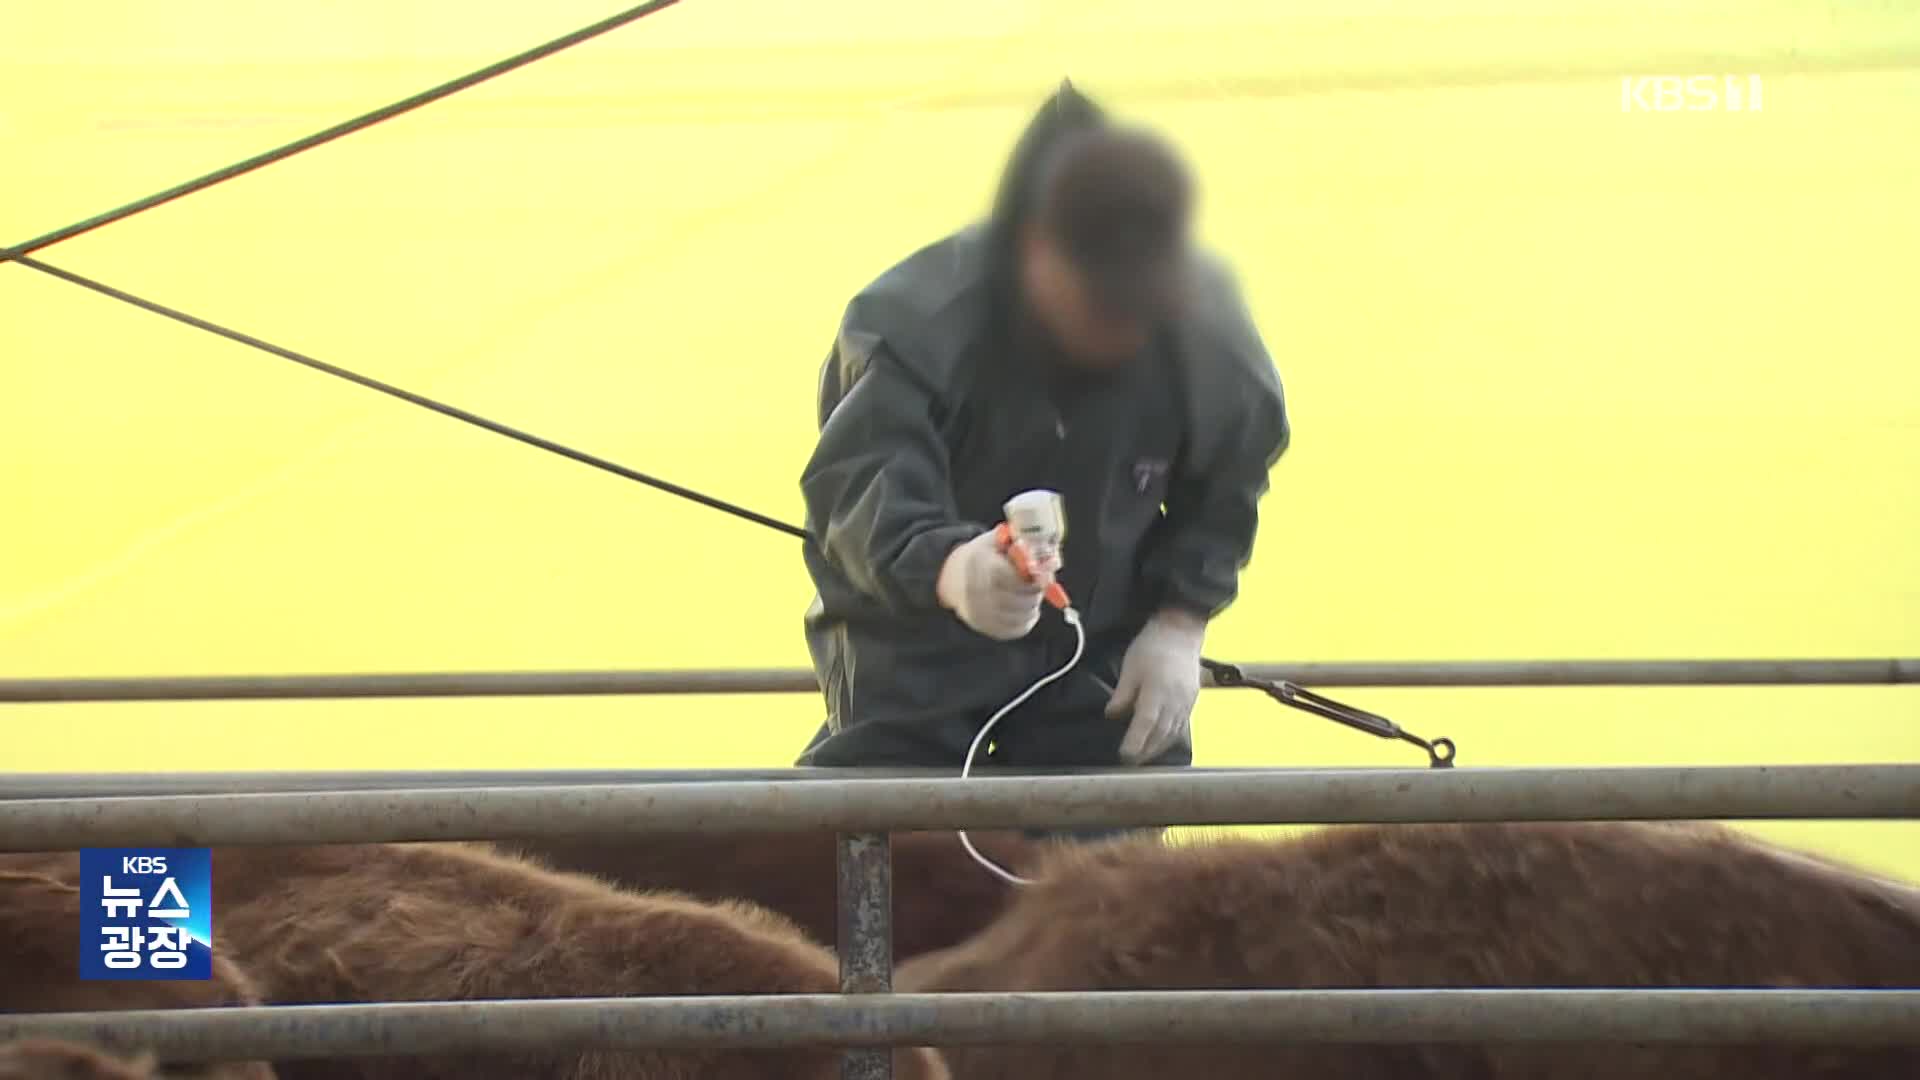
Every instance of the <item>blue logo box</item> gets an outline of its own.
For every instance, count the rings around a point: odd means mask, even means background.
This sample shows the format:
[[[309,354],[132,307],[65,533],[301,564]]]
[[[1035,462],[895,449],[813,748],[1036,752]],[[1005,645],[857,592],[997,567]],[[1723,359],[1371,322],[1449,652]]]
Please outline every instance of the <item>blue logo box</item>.
[[[107,848],[81,850],[80,978],[87,980],[205,980],[211,977],[212,943],[211,857],[209,848]]]

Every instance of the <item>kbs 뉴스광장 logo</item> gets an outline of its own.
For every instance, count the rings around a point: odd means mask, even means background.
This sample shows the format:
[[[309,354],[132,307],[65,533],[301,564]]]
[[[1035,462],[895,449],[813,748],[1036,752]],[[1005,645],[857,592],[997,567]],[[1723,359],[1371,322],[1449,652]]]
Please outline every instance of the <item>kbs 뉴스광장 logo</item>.
[[[81,850],[80,978],[85,979],[138,980],[203,980],[211,978],[212,941],[211,860],[209,849],[153,848],[109,848]]]

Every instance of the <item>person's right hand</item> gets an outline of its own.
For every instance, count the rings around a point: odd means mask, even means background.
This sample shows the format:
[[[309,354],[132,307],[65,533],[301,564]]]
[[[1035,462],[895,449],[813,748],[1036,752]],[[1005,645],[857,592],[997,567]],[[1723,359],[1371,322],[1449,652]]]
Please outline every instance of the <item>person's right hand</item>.
[[[943,564],[936,583],[936,594],[939,602],[973,630],[994,640],[1009,641],[1024,637],[1038,624],[1046,588],[1051,582],[1051,574],[1030,582],[1022,577],[992,531],[987,531],[955,547]]]

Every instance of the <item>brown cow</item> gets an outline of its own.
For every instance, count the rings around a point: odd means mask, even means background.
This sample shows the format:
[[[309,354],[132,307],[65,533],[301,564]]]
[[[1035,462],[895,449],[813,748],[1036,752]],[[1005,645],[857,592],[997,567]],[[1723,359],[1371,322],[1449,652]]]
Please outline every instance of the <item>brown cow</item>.
[[[62,1041],[34,1039],[0,1044],[0,1080],[155,1080],[163,1075],[155,1072],[151,1055],[142,1055],[132,1059],[121,1059],[87,1046]]]
[[[224,849],[214,855],[214,891],[220,939],[242,956],[270,1002],[288,1003],[713,994],[832,993],[838,988],[837,963],[778,914],[744,903],[705,904],[672,894],[635,895],[582,875],[551,872],[479,844],[411,844]],[[718,1051],[594,1052],[434,1060],[369,1059],[306,1067],[282,1066],[285,1076],[520,1078],[534,1077],[653,1080],[764,1080],[839,1076],[838,1053],[826,1049],[771,1052]],[[947,1080],[946,1068],[931,1050],[900,1050],[895,1073],[904,1080]]]
[[[0,866],[0,1014],[217,1007],[258,1004],[261,1000],[250,981],[230,962],[216,954],[211,980],[83,981],[77,975],[81,909],[77,856],[6,856]],[[12,1058],[0,1057],[14,1073],[0,1069],[0,1076],[116,1076],[109,1068],[143,1068],[137,1065],[119,1065],[80,1046],[37,1042],[12,1045]],[[199,1076],[214,1080],[272,1080],[274,1072],[264,1063],[232,1063],[166,1073],[171,1076]],[[75,1070],[65,1074],[56,1071],[64,1060]]]
[[[635,895],[582,875],[553,872],[480,844],[378,844],[218,849],[212,858],[216,948],[240,959],[268,1002],[281,1004],[707,994],[833,993],[838,987],[837,963],[778,914],[743,903],[706,904],[671,894]],[[826,1080],[839,1077],[839,1054],[824,1050],[581,1052],[422,1059],[362,1058],[278,1063],[281,1077],[518,1080]],[[938,1054],[925,1050],[901,1050],[895,1056],[899,1080],[949,1080]],[[26,860],[67,875],[77,871],[77,855],[0,856],[0,867]]]
[[[1920,890],[1881,881],[1713,827],[1616,824],[1343,827],[1291,839],[1167,847],[1122,841],[1056,854],[997,924],[969,943],[904,964],[896,984],[907,991],[1002,991],[1443,987],[1920,987]],[[1335,1076],[1351,1080],[1506,1080],[1510,1078],[1691,1080],[1920,1077],[1920,1031],[1912,1048],[1474,1045],[998,1047],[953,1049],[948,1055],[956,1080],[1204,1077],[1208,1080]]]
[[[786,915],[815,941],[836,946],[837,910],[836,839],[833,832],[733,834],[647,834],[626,838],[588,836],[505,843],[497,845],[559,870],[590,874],[628,889],[677,891],[705,901],[745,900]],[[894,955],[897,961],[960,943],[986,927],[1004,909],[1015,889],[973,862],[952,831],[893,834]],[[980,852],[1014,873],[1031,863],[1043,846],[1016,833],[980,832],[968,834]]]

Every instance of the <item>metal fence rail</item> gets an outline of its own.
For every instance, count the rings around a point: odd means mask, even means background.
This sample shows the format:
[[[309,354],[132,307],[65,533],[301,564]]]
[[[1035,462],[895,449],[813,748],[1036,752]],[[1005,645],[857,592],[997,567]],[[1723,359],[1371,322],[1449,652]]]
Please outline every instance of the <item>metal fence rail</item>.
[[[669,1048],[1035,1044],[1408,1043],[1446,1042],[1911,1045],[1920,1039],[1920,990],[1440,990],[1421,989],[736,996],[299,1006],[0,1016],[0,1040],[29,1036],[90,1040],[104,1036],[179,1061]]]
[[[702,670],[411,673],[89,678],[0,679],[0,703],[448,697],[813,693],[819,689],[812,671],[801,669],[710,669]],[[1437,687],[1920,684],[1920,658],[1869,658],[1865,659],[1787,659],[1429,662],[1278,663],[1241,666],[1248,676],[1323,687]]]
[[[586,769],[425,771],[421,770],[223,771],[171,773],[0,773],[0,800],[27,798],[90,798],[198,794],[276,793],[319,791],[591,786],[758,781],[846,781],[854,779],[952,779],[955,770],[942,768],[851,768],[789,767],[756,769]],[[993,766],[990,775],[1200,775],[1274,772],[1268,767],[1154,767],[1046,769]]]
[[[1833,766],[1737,766],[1706,768],[1640,768],[1300,771],[1201,775],[992,777],[963,780],[876,779],[830,784],[789,781],[171,796],[97,799],[31,799],[0,802],[0,850],[65,850],[86,846],[200,846],[485,839],[592,834],[615,836],[669,831],[742,832],[833,830],[848,833],[925,829],[1388,822],[1710,819],[1852,819],[1920,817],[1920,763]]]
[[[0,1039],[37,1034],[147,1049],[173,1060],[289,1059],[333,1056],[702,1047],[839,1046],[846,1080],[890,1077],[889,1045],[1316,1042],[1581,1042],[1905,1045],[1920,1039],[1920,990],[1311,990],[891,995],[890,863],[887,832],[897,829],[1309,822],[1920,817],[1920,764],[1781,767],[1163,772],[939,779],[911,775],[820,784],[793,778],[744,780],[725,773],[634,783],[312,791],[273,790],[275,773],[184,781],[269,788],[246,793],[0,800],[0,850],[60,850],[96,846],[360,842],[662,832],[838,831],[841,994],[371,1004],[0,1017]],[[102,777],[53,779],[98,788]]]

